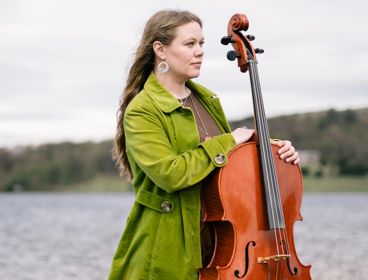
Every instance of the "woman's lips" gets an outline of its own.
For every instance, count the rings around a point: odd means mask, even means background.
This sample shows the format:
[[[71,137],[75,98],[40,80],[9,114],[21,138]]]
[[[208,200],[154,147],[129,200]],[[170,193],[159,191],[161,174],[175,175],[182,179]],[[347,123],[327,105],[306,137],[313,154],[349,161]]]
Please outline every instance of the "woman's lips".
[[[192,63],[192,65],[199,66],[201,66],[201,62],[195,62],[197,63]]]

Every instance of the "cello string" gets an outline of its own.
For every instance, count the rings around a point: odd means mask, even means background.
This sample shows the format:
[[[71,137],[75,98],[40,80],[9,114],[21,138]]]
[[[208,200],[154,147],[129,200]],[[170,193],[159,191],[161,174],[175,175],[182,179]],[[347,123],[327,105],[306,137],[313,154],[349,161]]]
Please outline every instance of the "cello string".
[[[280,196],[278,190],[279,190],[277,182],[277,179],[275,171],[275,167],[272,168],[272,163],[274,166],[271,145],[271,144],[266,145],[266,150],[269,168],[271,172],[271,176],[273,183],[273,199],[278,205],[278,213],[277,218],[279,222],[278,232],[280,236],[280,240],[282,240],[281,233],[285,233],[281,228],[285,226],[285,222],[284,222]],[[267,124],[266,122],[263,126],[263,132],[262,134],[266,135],[266,139],[270,139]],[[259,107],[262,111],[263,108],[263,119],[266,120],[265,116],[263,102],[261,92],[260,93],[259,102],[261,103]],[[285,275],[285,262],[282,262],[281,267],[281,276]],[[259,82],[257,67],[255,65],[255,77],[256,83]],[[278,277],[279,260],[277,263],[276,280]],[[277,250],[279,245],[277,240],[276,244]],[[248,56],[252,58],[252,55],[248,52]],[[283,245],[282,247],[283,254],[285,254]],[[258,84],[257,86],[260,91],[260,85]],[[288,242],[287,237],[285,242]]]
[[[267,149],[270,169],[272,176],[273,182],[276,184],[273,186],[277,187],[278,184],[276,183],[278,182],[277,177],[275,172],[275,168],[272,154],[271,145],[267,145]],[[276,202],[278,203],[279,211],[280,209],[279,213],[282,214],[282,208],[280,203],[281,201],[279,194],[277,191],[278,188],[273,190],[275,191],[274,193],[276,196]],[[283,215],[279,215],[280,226],[283,226],[284,224]],[[265,131],[267,139],[271,138],[270,137],[268,127],[266,128]],[[258,72],[257,70],[256,75],[259,82]],[[262,105],[263,113],[265,115],[264,110],[264,106]],[[263,103],[262,97],[262,95],[260,96],[261,102]],[[264,116],[265,120],[267,118]],[[267,124],[267,122],[266,124],[267,127]]]
[[[253,63],[250,66],[250,70],[252,86],[254,90],[253,91],[253,96],[254,102],[253,102],[255,114],[256,116],[256,121],[259,135],[259,139],[262,144],[262,138],[263,133],[262,124],[262,120],[259,116],[259,108],[258,110],[259,104],[258,106],[259,100],[258,102],[259,97],[257,93],[257,89],[256,84],[254,78]],[[265,183],[268,190],[270,185],[270,177],[267,169],[265,168],[264,168],[266,182],[263,183]],[[275,226],[275,216],[273,210],[273,206],[271,209],[271,215],[272,213],[274,228]],[[264,159],[264,153],[263,149],[260,149],[261,157],[262,155]],[[264,161],[262,161],[261,162],[264,166],[265,162]],[[272,195],[269,189],[269,194],[271,196]]]
[[[265,147],[265,152],[267,153],[267,157],[266,157],[268,168],[268,172],[270,172],[271,170],[271,175],[272,175],[272,170],[274,169],[273,163],[273,159],[272,154],[270,148],[271,146],[269,142],[270,136],[269,138],[268,127],[266,120],[266,117],[264,111],[264,107],[261,92],[259,94],[259,107],[262,111],[264,123],[263,124],[263,135],[265,135],[263,139],[263,140]],[[276,279],[279,279],[279,276],[281,276],[281,280],[283,278],[284,272],[285,271],[284,266],[284,261],[281,265],[279,260],[278,262],[277,260],[276,269]],[[276,183],[273,177],[271,176],[271,180],[273,181],[271,186],[272,188],[273,194],[272,198],[274,202],[275,205],[277,201],[276,189],[277,185],[277,180]],[[275,227],[275,230],[277,230],[281,240],[281,225],[280,221],[278,221],[279,223],[277,227]],[[257,67],[254,72],[256,72],[255,75],[256,79],[255,80],[259,82],[258,71],[256,73]],[[279,249],[279,242],[276,237],[276,247],[279,255],[278,247]],[[280,216],[277,216],[277,219],[280,220]],[[279,273],[279,267],[280,269],[280,275]],[[282,251],[284,251],[283,248],[282,246]]]
[[[284,243],[286,247],[286,248],[290,248],[289,246],[289,242],[285,223],[283,211],[281,203],[281,199],[279,190],[277,182],[277,176],[275,170],[275,168],[270,168],[273,179],[276,184],[275,187],[277,187],[277,191],[276,189],[274,190],[277,198],[276,200],[279,204],[279,208],[280,212],[279,212],[281,216],[279,217],[282,221],[283,227],[284,225],[284,230],[280,229],[279,228],[279,232],[283,235],[284,239]],[[282,273],[285,277],[285,273],[287,276],[287,260],[285,259],[282,264],[283,270],[282,268],[283,273]],[[256,80],[260,81],[259,80],[257,68],[255,67]],[[265,139],[269,139],[269,131],[270,130],[266,129],[266,134],[268,138]],[[282,245],[282,250],[286,255],[286,252],[284,252],[284,248]],[[270,159],[273,160],[272,153]],[[260,98],[263,102],[262,98],[262,94]],[[289,250],[287,250],[288,255],[289,254]],[[271,147],[271,145],[268,146]],[[262,105],[261,108],[262,110]],[[263,109],[264,111],[264,106]]]
[[[268,167],[268,172],[270,173],[271,181],[272,199],[274,203],[273,203],[276,207],[276,215],[278,224],[275,229],[278,233],[281,242],[282,238],[280,229],[282,226],[282,224],[280,220],[279,214],[280,210],[278,208],[277,193],[276,189],[277,185],[277,180],[276,182],[272,175],[273,168],[274,170],[272,153],[271,154],[269,139],[270,139],[267,126],[266,117],[264,113],[264,108],[263,104],[262,95],[260,95],[259,100],[262,106],[260,106],[261,110],[263,111],[265,123],[264,124],[264,130],[263,134],[265,135],[264,138],[265,152],[267,153],[266,158],[267,163]],[[276,247],[279,248],[279,241],[276,240]],[[256,76],[258,76],[258,73],[256,73]],[[284,250],[281,251],[284,253]]]
[[[267,153],[267,145],[265,145],[265,137],[268,135],[265,132],[265,123],[264,125],[265,117],[264,112],[262,112],[262,102],[260,102],[260,94],[261,90],[256,78],[258,76],[255,70],[257,70],[256,66],[256,62],[251,54],[247,50],[252,63],[249,64],[250,72],[251,76],[252,86],[254,85],[255,91],[255,101],[254,103],[257,122],[257,127],[259,131],[259,136],[261,156],[263,157],[262,163],[264,167],[263,170],[265,173],[267,181],[266,183],[270,198],[270,204],[274,228],[276,244],[278,244],[278,240],[276,232],[275,214],[274,205],[275,204],[274,195],[270,187],[272,186],[271,178],[269,172],[269,170],[266,153]],[[276,246],[277,252],[279,254],[278,246]],[[261,149],[261,147],[266,147],[266,149]]]
[[[281,217],[283,220],[284,230],[281,231],[283,235],[283,239],[285,243],[284,244],[286,248],[285,247],[285,251],[289,254],[290,253],[288,248],[290,248],[289,243],[287,231],[285,222],[284,217],[284,215],[281,203],[280,191],[278,191],[277,193],[279,204],[280,202]],[[272,175],[277,181],[277,175],[275,171],[276,170],[272,170]],[[281,247],[284,249],[284,246]]]
[[[267,159],[266,157],[268,168],[268,170],[271,171],[271,177],[273,188],[273,198],[275,203],[277,204],[277,198],[279,198],[275,189],[275,184],[277,187],[277,179],[273,175],[275,174],[272,174],[274,170],[273,158],[271,148],[270,150],[271,146],[269,143],[269,138],[270,138],[268,129],[267,122],[263,123],[263,128],[264,142],[268,142],[265,146],[266,147],[265,151],[267,154]],[[266,117],[265,115],[263,102],[261,92],[260,90],[259,102],[259,107],[263,116],[263,119],[266,121]],[[256,80],[257,86],[260,89],[258,71],[257,72],[257,67],[254,67],[255,76]],[[279,228],[282,224],[280,220],[280,216],[278,215]],[[247,50],[249,56],[254,59],[251,53]],[[276,206],[280,207],[280,203]]]
[[[258,118],[259,120],[259,140],[261,144],[260,147],[266,147],[266,150],[260,149],[261,150],[262,150],[263,161],[265,166],[264,171],[266,174],[268,182],[267,181],[267,186],[269,193],[270,205],[272,213],[273,222],[274,226],[273,225],[274,230],[276,245],[277,253],[279,256],[279,249],[277,245],[279,242],[278,243],[277,230],[277,226],[275,222],[275,216],[274,211],[275,213],[274,207],[275,201],[273,192],[271,188],[272,187],[272,183],[270,179],[269,168],[267,165],[269,165],[266,154],[267,152],[267,146],[265,143],[265,139],[267,138],[265,134],[265,128],[264,130],[265,125],[264,123],[265,119],[264,112],[263,116]],[[258,115],[262,113],[262,108],[260,100],[260,95],[261,94],[257,93],[256,104],[257,102],[258,112],[259,110]],[[254,76],[254,69],[251,69],[253,74],[252,80],[255,84],[255,88],[260,89],[259,85],[256,80]],[[250,67],[253,68],[257,68],[255,67]],[[252,56],[249,57],[253,58]]]
[[[276,195],[278,194],[277,190],[278,190],[277,178],[275,175],[275,166],[272,167],[274,168],[270,168],[273,179],[274,183],[274,194],[277,196],[273,198],[279,202],[279,206],[281,206],[280,201],[281,203],[280,197]],[[274,165],[273,158],[271,151],[271,144],[267,143],[270,145],[267,145],[269,157],[268,157],[270,165]],[[281,267],[281,279],[284,279],[286,267],[285,265],[285,261],[282,261]],[[282,223],[280,223],[280,225],[278,229],[278,232],[280,236],[280,240],[282,240],[281,235],[285,231],[280,228],[282,228]],[[268,131],[268,127],[265,132],[266,136],[267,134],[266,141],[270,138]],[[276,279],[278,279],[278,270],[280,261],[278,263],[277,261],[277,266]],[[284,247],[282,246],[282,250],[283,254],[285,254]],[[279,213],[283,215],[280,211],[280,210],[283,211],[279,207],[279,212]],[[279,242],[277,242],[277,248],[279,247]],[[278,218],[278,219],[283,218],[283,216],[279,217]],[[262,99],[262,94],[260,97],[261,101]],[[281,246],[283,244],[281,242],[280,244]],[[284,223],[283,223],[284,226],[286,224]],[[259,76],[258,79],[259,81]],[[264,106],[263,109],[264,111]],[[287,243],[287,238],[286,241]]]
[[[277,216],[279,224],[279,228],[281,228],[284,226],[284,222],[282,213],[281,200],[279,195],[277,179],[276,175],[275,170],[274,162],[271,148],[271,144],[270,144],[267,139],[271,139],[270,138],[268,127],[266,127],[265,130],[265,141],[267,141],[267,146],[266,144],[267,152],[267,157],[269,169],[270,173],[271,171],[271,176],[273,183],[273,191],[275,202],[278,208],[278,216]],[[262,102],[261,110],[262,108],[263,110],[264,118],[266,121],[266,117],[264,112],[264,108],[263,104],[262,95],[260,97],[260,102]],[[258,73],[258,71],[257,70],[256,75],[259,81]],[[267,123],[264,124],[267,126]]]
[[[283,279],[287,279],[287,260],[283,260],[281,266],[280,275],[282,280]],[[267,122],[264,126],[261,119],[260,123],[260,127],[262,130],[261,132],[260,130],[261,136],[267,135],[269,137],[260,137],[260,141],[262,142],[261,138],[266,139],[270,139],[267,127]],[[284,232],[281,228],[282,224],[285,226],[285,222],[284,222],[282,209],[283,208],[279,207],[279,215],[280,213],[282,217],[278,216],[279,221],[281,218],[283,223],[281,223],[280,222],[279,233],[281,233],[282,231],[282,233],[286,232],[286,227]],[[277,187],[277,178],[274,171],[275,170],[274,165],[271,169],[272,178],[276,185],[273,185]],[[279,194],[279,192],[277,192],[278,188],[273,190],[275,192],[277,200],[279,202],[279,206],[281,206],[281,200]],[[279,265],[280,261],[278,261],[277,264],[276,278],[277,280],[279,275],[278,272],[279,268],[280,264]],[[267,154],[270,154],[271,150],[271,146],[270,144],[265,146],[269,148],[268,150],[266,147],[266,152],[270,152]],[[256,75],[252,75],[259,79],[257,71],[252,71],[256,73],[254,74]],[[288,243],[288,238],[284,238],[284,242]],[[257,83],[257,79],[252,78],[252,81]],[[273,164],[273,157],[271,152],[271,157],[268,157],[268,159],[272,159]],[[261,95],[260,97],[261,100],[258,99],[258,103],[263,100]],[[262,109],[263,106],[257,106],[261,109]],[[282,245],[282,251],[284,251],[284,247]],[[259,89],[260,89],[260,85],[257,85]],[[256,66],[255,68],[254,66],[255,70],[257,70]],[[266,124],[266,128],[265,130],[265,126]],[[272,162],[267,163],[270,164]],[[275,199],[274,195],[273,199]],[[264,118],[262,119],[265,119],[265,115]],[[281,240],[281,235],[280,238]],[[285,278],[283,277],[286,276]]]

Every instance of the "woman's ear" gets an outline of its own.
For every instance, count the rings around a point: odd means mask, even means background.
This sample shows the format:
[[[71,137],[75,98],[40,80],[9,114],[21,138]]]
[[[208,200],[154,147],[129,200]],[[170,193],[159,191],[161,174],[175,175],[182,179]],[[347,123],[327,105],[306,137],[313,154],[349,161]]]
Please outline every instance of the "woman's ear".
[[[166,58],[165,51],[164,47],[162,43],[158,41],[155,41],[153,44],[153,49],[157,57],[161,59],[161,60],[165,60]]]

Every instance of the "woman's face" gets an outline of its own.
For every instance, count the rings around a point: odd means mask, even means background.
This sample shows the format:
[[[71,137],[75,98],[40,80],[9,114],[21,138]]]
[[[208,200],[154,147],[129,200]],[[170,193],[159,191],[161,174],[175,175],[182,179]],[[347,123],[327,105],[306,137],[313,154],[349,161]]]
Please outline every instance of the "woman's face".
[[[198,77],[200,73],[200,69],[204,53],[202,47],[204,40],[201,27],[198,23],[193,21],[178,27],[176,31],[177,35],[170,45],[164,47],[166,62],[169,66],[169,70],[166,74],[170,73],[170,76],[179,82],[184,82],[190,79]]]

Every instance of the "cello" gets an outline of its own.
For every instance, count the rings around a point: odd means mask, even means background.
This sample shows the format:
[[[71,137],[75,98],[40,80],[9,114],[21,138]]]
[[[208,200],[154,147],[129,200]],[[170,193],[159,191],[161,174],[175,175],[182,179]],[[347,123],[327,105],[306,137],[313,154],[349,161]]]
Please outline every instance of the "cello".
[[[226,54],[229,60],[237,60],[241,72],[249,72],[251,85],[256,132],[248,142],[238,146],[228,154],[228,162],[224,167],[214,170],[202,183],[202,200],[205,210],[204,222],[212,224],[215,234],[215,244],[213,257],[207,267],[198,269],[199,275],[199,280],[235,280],[240,279],[263,280],[283,280],[288,279],[307,280],[311,279],[310,273],[311,265],[305,266],[299,261],[295,248],[293,233],[293,228],[296,221],[303,219],[300,213],[303,191],[302,174],[299,165],[289,164],[279,158],[277,153],[279,146],[270,142],[270,138],[258,74],[256,53],[263,53],[262,49],[254,49],[250,42],[255,38],[251,35],[245,35],[240,31],[247,31],[249,26],[248,18],[242,14],[235,14],[230,20],[228,26],[228,35],[222,38],[221,43],[225,45],[231,43],[234,49]]]

